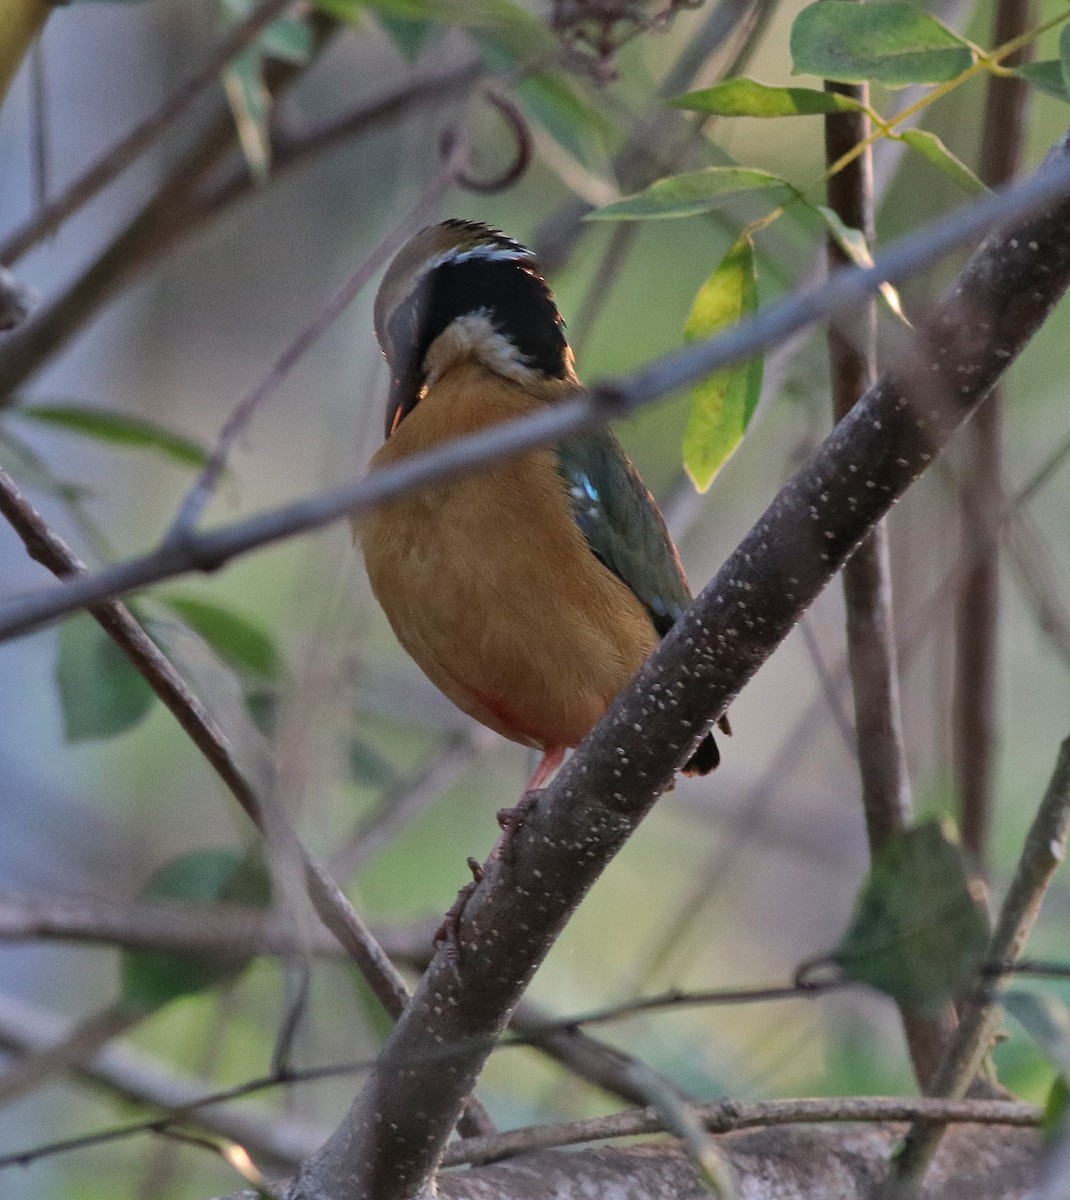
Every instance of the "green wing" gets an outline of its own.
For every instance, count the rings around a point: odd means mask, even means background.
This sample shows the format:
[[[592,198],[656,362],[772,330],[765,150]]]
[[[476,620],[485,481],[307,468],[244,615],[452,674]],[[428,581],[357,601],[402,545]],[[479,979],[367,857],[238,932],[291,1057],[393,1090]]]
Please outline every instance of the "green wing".
[[[614,435],[606,429],[575,437],[557,446],[558,467],[569,494],[573,515],[595,556],[633,591],[650,613],[657,632],[663,636],[688,605],[690,597],[680,561],[658,507]]]

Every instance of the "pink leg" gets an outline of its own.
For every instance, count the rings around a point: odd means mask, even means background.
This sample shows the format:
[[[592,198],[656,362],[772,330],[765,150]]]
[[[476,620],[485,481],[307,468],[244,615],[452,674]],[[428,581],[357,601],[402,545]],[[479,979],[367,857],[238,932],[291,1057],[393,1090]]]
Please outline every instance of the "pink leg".
[[[546,749],[525,789],[525,793],[542,789],[550,778],[560,766],[563,761],[567,747],[561,746]]]
[[[537,802],[541,791],[563,761],[567,747],[557,746],[545,750],[518,804],[514,807],[500,810],[496,816],[503,832],[494,852],[506,866],[512,861],[512,845],[516,832],[523,824],[526,815]]]

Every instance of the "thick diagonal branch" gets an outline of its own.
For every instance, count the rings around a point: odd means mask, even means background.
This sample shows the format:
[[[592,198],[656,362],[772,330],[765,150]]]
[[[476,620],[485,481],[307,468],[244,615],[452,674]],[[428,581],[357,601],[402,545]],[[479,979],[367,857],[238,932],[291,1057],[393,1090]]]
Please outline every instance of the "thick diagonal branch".
[[[811,461],[786,484],[762,517],[535,805],[515,838],[509,868],[492,858],[459,923],[459,957],[442,952],[433,961],[362,1092],[332,1138],[302,1169],[290,1200],[410,1200],[429,1184],[457,1116],[489,1053],[488,1039],[500,1032],[531,977],[576,906],[671,781],[709,726],[757,671],[866,535],[932,462],[1033,335],[1070,283],[1070,196],[1065,192],[1041,213],[990,235],[976,252],[895,378],[884,377],[838,425]],[[1061,166],[1070,158],[1070,139],[1051,156]]]

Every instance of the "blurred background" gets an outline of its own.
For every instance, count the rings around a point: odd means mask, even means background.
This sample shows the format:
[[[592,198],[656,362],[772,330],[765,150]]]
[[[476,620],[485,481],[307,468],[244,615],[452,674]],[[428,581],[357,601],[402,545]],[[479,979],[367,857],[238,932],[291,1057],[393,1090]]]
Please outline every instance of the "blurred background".
[[[494,811],[515,801],[532,767],[526,751],[478,730],[434,691],[399,648],[371,596],[346,525],[251,554],[212,577],[170,581],[160,594],[220,606],[258,630],[276,658],[251,707],[249,681],[159,599],[145,595],[140,611],[235,744],[239,757],[322,859],[361,844],[346,889],[361,913],[381,927],[433,924],[498,835]],[[533,983],[529,1000],[547,1015],[565,1016],[654,991],[773,984],[836,943],[867,865],[837,583],[732,706],[733,739],[722,741],[723,765],[707,779],[679,781],[589,896]],[[145,418],[210,448],[233,406],[422,193],[436,169],[442,129],[462,128],[486,177],[505,168],[513,152],[509,129],[470,81],[300,161],[155,258],[17,389],[18,405],[74,405]],[[695,294],[755,209],[626,226],[590,222],[565,236],[577,199],[602,203],[619,193],[613,158],[630,143],[649,154],[668,152],[657,89],[689,52],[701,63],[678,91],[714,82],[747,50],[746,73],[771,84],[790,81],[789,29],[801,3],[738,8],[722,43],[710,42],[710,3],[625,42],[609,70],[553,66],[569,93],[525,83],[518,95],[535,137],[532,168],[512,189],[487,197],[453,188],[425,223],[450,215],[489,222],[542,252],[586,381],[623,373],[675,348]],[[0,645],[0,891],[129,901],[160,864],[189,849],[245,845],[249,824],[169,714],[157,703],[126,732],[69,741],[56,678],[61,633],[55,628]],[[76,4],[51,16],[40,47],[43,117],[24,67],[0,110],[0,239],[35,214],[34,137],[47,134],[48,191],[56,194],[206,60],[227,27],[216,4],[159,0],[143,4]],[[894,1005],[854,991],[816,1000],[646,1016],[602,1030],[699,1098],[914,1091]],[[987,873],[998,901],[1068,726],[1070,492],[1058,471],[1029,500],[1031,575],[1006,556],[1000,638],[998,766]],[[675,396],[616,430],[669,517],[694,588],[699,590],[830,426],[825,337],[816,329],[770,359],[761,406],[740,449],[701,498],[680,468],[688,397]],[[372,281],[252,419],[204,523],[228,522],[358,477],[380,441],[386,378],[371,328]],[[959,547],[955,456],[919,483],[890,519],[907,748],[917,814],[954,814],[949,717],[954,650],[950,583]],[[86,562],[128,557],[157,543],[194,474],[152,449],[120,447],[20,417],[17,408],[0,413],[0,461]],[[467,30],[434,25],[420,49],[416,24],[385,19],[373,6],[340,32],[275,107],[277,129],[294,139],[407,84],[475,64],[508,91],[525,65]],[[131,1032],[129,1042],[174,1072],[227,1084],[266,1072],[287,992],[279,962],[262,960],[228,990],[178,1000]],[[141,1137],[0,1172],[0,1193],[9,1200],[203,1196],[238,1184],[228,1168],[203,1152]],[[18,263],[17,276],[50,304],[134,217],[223,105],[218,85],[121,177]],[[1067,308],[1053,317],[1008,378],[1006,478],[1011,496],[1050,461],[1067,435]],[[0,943],[0,990],[54,1017],[78,1020],[116,997],[118,955],[107,947]],[[591,1115],[620,1105],[532,1050],[507,1049],[493,1058],[480,1092],[501,1126]],[[317,959],[295,1064],[353,1060],[374,1052],[382,1024],[348,966]],[[809,185],[823,170],[820,121],[717,121],[674,167],[734,159]],[[141,1112],[107,1091],[56,1081],[0,1113],[0,1155],[117,1124]],[[967,201],[923,161],[882,159],[881,243]],[[817,225],[783,218],[758,243],[763,303],[821,272]],[[976,163],[983,81],[976,80],[925,115],[930,127],[967,163]],[[276,1092],[263,1102],[329,1130],[355,1088],[348,1078]],[[1017,1036],[998,1050],[1002,1080],[1029,1098],[1043,1097],[1052,1072]],[[50,578],[0,524],[0,599],[45,585]],[[1070,887],[1057,878],[1030,950],[1065,959]],[[1066,104],[1038,92],[1031,113],[1027,162],[1034,166],[1066,127]],[[949,260],[903,288],[909,313],[923,315],[957,265]],[[988,45],[991,6],[944,8],[947,23]]]

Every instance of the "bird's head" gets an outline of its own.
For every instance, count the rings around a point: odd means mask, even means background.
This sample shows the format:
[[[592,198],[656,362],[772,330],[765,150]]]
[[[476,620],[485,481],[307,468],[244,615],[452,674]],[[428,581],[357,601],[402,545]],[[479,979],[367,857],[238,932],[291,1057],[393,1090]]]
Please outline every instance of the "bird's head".
[[[413,236],[393,260],[381,283],[374,306],[376,336],[391,370],[391,388],[386,417],[386,433],[388,438],[448,367],[464,358],[475,358],[490,370],[528,386],[549,380],[574,381],[572,354],[565,337],[563,322],[531,251],[498,231],[480,223],[453,219],[425,229]]]

